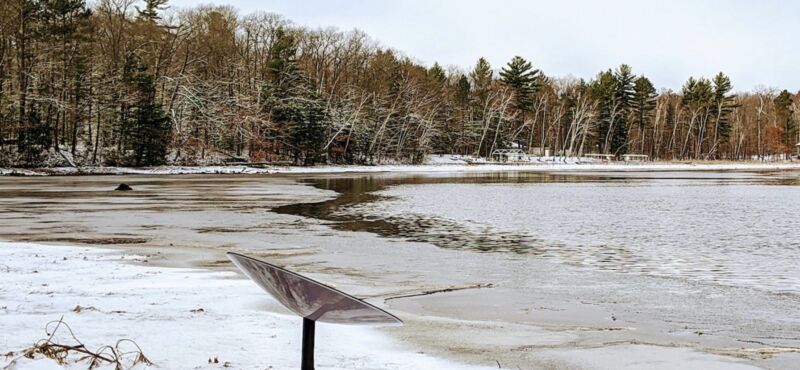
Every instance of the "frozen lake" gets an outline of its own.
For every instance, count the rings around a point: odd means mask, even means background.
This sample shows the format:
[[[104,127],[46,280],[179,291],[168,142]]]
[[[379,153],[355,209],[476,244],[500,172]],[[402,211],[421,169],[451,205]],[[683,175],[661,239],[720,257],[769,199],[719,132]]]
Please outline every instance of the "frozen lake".
[[[404,342],[409,349],[482,365],[529,368],[579,366],[570,359],[584,358],[601,368],[617,368],[619,355],[641,353],[625,366],[637,368],[637,361],[648,358],[668,368],[692,362],[694,350],[768,368],[791,368],[800,358],[800,231],[795,224],[800,211],[800,172],[595,172],[535,173],[515,172],[340,174],[260,176],[124,176],[24,178],[0,177],[0,237],[8,240],[112,247],[151,256],[149,264],[233,269],[222,253],[233,250],[265,258],[334,285],[396,313],[407,322],[405,328],[384,330]],[[135,191],[124,193],[110,191],[122,181],[131,184]],[[417,294],[451,288],[468,288],[422,295]]]
[[[443,315],[455,312],[468,319],[520,322],[571,327],[579,325],[635,328],[634,339],[659,343],[687,340],[718,347],[753,345],[798,347],[800,341],[800,237],[800,229],[796,225],[800,207],[800,172],[754,173],[732,172],[594,172],[590,173],[502,173],[453,176],[439,175],[326,178],[310,181],[317,187],[341,192],[342,196],[325,202],[281,207],[276,210],[335,221],[336,229],[366,231],[380,235],[467,253],[442,260],[429,261],[415,260],[418,265],[440,270],[441,274],[498,284],[494,289],[466,291],[424,300],[399,302],[394,306],[411,310],[423,309]]]
[[[390,223],[396,234],[416,240],[429,242],[448,248],[469,248],[486,251],[506,251],[532,255],[582,267],[625,274],[642,274],[714,284],[752,288],[775,293],[800,293],[800,180],[798,173],[759,174],[672,172],[668,173],[562,174],[511,174],[492,177],[476,176],[445,181],[441,178],[417,179],[420,184],[400,184],[372,193],[382,198],[338,210],[340,216],[349,214],[358,218]]]

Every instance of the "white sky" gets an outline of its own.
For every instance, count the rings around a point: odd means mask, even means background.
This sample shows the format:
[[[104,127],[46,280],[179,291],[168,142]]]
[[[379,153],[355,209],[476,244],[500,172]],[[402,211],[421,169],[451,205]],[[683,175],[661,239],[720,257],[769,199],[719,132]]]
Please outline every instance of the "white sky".
[[[647,75],[657,87],[678,89],[690,75],[711,77],[721,70],[730,76],[736,90],[749,90],[761,85],[795,91],[800,88],[800,51],[797,26],[800,22],[800,0],[553,0],[549,1],[499,0],[216,0],[209,1],[170,0],[171,6],[182,7],[203,3],[234,5],[243,15],[258,10],[282,14],[297,24],[312,27],[334,26],[346,30],[357,28],[363,30],[383,45],[396,49],[429,66],[436,61],[445,66],[454,65],[466,70],[473,66],[478,57],[485,56],[497,69],[515,55],[524,56],[550,76],[572,76],[589,79],[599,71],[625,63],[631,65],[635,73]]]

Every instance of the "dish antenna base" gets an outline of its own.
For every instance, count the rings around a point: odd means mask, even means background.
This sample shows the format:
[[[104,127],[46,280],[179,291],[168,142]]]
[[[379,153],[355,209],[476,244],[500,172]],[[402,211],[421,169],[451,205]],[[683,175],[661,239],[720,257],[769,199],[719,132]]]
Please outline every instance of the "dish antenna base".
[[[303,317],[302,351],[301,370],[314,370],[314,353],[315,331],[315,321]]]

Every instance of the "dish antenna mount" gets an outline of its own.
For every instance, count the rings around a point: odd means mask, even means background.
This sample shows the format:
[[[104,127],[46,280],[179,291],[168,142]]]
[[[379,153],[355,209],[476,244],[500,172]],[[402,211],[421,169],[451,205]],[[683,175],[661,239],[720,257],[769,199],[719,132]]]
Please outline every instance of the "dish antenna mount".
[[[364,301],[311,279],[266,262],[240,254],[230,252],[226,255],[242,272],[293,313],[303,318],[302,354],[301,370],[314,370],[315,325],[317,321],[327,323],[358,325],[402,325],[402,321],[393,315]]]

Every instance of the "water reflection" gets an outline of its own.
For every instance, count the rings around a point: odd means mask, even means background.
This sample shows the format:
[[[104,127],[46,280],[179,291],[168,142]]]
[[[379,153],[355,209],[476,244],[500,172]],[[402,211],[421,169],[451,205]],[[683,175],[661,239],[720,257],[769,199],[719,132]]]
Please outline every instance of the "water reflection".
[[[500,173],[457,176],[431,175],[404,176],[374,175],[311,179],[313,186],[338,192],[341,196],[326,202],[291,205],[277,208],[277,212],[296,214],[334,221],[333,227],[344,230],[372,232],[384,236],[429,243],[444,248],[489,252],[507,252],[537,256],[575,265],[614,272],[672,277],[763,289],[774,292],[800,293],[800,232],[794,223],[800,208],[800,176],[795,172],[758,173],[699,172],[655,173],[592,173],[582,174]]]

